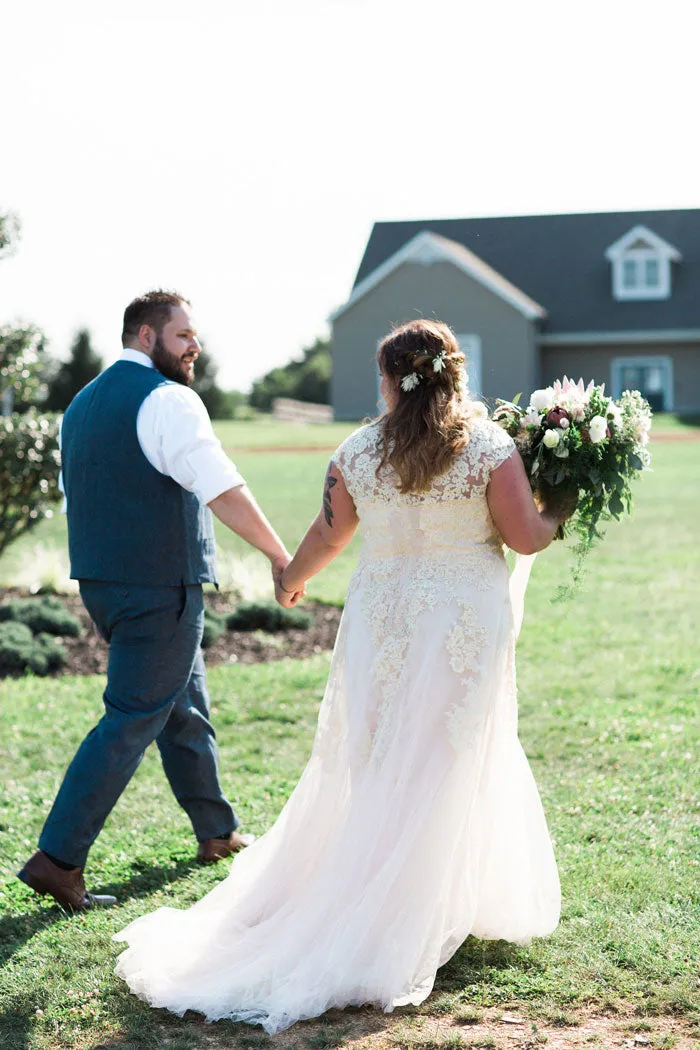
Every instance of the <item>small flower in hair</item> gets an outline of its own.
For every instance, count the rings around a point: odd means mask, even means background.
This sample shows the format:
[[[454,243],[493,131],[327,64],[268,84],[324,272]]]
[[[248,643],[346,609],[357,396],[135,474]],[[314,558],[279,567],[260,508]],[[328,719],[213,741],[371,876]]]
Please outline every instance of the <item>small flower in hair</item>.
[[[418,373],[412,372],[401,379],[401,387],[405,392],[409,392],[418,386],[421,377]]]
[[[446,356],[445,351],[441,351],[438,355],[433,358],[433,369],[435,373],[440,373],[444,369],[446,362]]]

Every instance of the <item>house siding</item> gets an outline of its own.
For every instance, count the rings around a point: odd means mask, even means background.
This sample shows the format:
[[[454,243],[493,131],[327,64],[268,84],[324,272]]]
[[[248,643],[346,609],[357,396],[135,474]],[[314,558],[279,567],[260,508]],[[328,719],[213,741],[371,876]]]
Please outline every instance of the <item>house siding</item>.
[[[519,391],[530,391],[538,383],[539,367],[535,325],[518,310],[450,263],[438,262],[427,266],[416,263],[404,263],[339,316],[333,324],[333,372],[332,393],[335,419],[355,420],[374,413],[377,405],[377,375],[375,359],[377,345],[394,324],[420,317],[435,318],[444,321],[459,335],[476,334],[481,340],[482,368],[482,395],[487,398],[510,397]]]
[[[612,392],[612,362],[616,359],[645,356],[662,356],[671,358],[673,371],[673,411],[681,414],[700,413],[700,344],[677,344],[644,342],[639,344],[624,344],[568,345],[559,347],[551,345],[541,348],[541,366],[542,384],[546,385],[565,374],[572,378],[583,377],[586,381],[593,379],[598,383],[605,382],[606,388]]]

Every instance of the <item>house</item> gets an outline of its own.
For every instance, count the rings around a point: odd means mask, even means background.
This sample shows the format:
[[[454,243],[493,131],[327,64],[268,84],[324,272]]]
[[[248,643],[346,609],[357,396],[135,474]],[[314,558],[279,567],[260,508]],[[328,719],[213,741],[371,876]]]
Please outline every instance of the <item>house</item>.
[[[333,406],[337,420],[355,420],[377,412],[378,382],[375,353],[379,341],[394,323],[421,316],[443,320],[451,326],[466,354],[471,395],[510,398],[521,390],[524,395],[562,375],[604,383],[614,397],[629,388],[640,389],[655,410],[700,413],[700,209],[685,210],[444,220],[379,222],[373,228],[350,297],[333,315]]]

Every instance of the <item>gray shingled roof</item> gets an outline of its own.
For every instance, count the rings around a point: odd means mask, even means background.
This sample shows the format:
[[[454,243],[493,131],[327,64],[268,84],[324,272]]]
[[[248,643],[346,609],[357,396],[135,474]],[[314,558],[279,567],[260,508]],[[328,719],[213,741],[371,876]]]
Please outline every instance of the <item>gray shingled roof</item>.
[[[700,328],[700,209],[682,210],[413,221],[379,222],[374,225],[354,284],[362,280],[418,233],[425,229],[464,245],[548,311],[545,332],[574,332]],[[617,302],[612,296],[611,265],[604,256],[605,249],[636,225],[644,225],[676,247],[682,254],[682,263],[672,265],[672,293],[669,300]]]

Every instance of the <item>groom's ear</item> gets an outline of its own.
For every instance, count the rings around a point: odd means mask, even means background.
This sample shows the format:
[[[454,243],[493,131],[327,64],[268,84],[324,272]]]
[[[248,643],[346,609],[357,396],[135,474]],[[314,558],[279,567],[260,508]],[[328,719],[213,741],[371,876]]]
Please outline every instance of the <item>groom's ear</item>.
[[[138,337],[141,348],[149,352],[153,349],[156,339],[156,334],[154,329],[150,325],[144,324],[140,326],[138,333]]]

